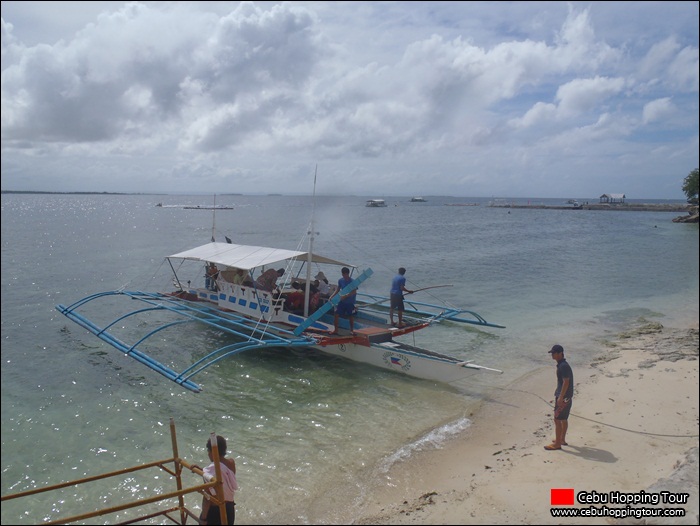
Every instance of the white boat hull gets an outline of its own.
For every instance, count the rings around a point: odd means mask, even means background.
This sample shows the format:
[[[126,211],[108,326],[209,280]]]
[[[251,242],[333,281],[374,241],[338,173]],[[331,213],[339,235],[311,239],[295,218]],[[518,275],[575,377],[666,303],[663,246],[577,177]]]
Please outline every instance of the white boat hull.
[[[321,352],[333,356],[337,356],[353,361],[367,364],[398,373],[422,379],[446,383],[452,383],[467,378],[482,368],[470,366],[470,364],[445,357],[434,356],[405,349],[395,342],[388,342],[381,344],[373,344],[368,347],[352,343],[313,347]]]

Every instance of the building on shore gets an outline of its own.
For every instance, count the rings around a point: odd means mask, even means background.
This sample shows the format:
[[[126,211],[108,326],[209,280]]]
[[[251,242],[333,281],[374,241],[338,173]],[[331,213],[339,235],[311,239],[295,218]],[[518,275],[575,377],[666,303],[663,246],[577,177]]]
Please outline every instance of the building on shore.
[[[626,198],[625,194],[616,193],[614,194],[602,194],[599,199],[600,199],[600,203],[624,203],[625,198]]]

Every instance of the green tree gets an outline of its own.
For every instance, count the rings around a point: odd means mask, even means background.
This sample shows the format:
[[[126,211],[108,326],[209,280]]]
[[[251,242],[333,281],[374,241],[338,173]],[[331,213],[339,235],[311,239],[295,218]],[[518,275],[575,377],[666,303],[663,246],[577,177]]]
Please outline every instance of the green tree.
[[[697,204],[698,203],[699,183],[699,172],[698,167],[688,174],[688,176],[684,179],[684,183],[682,189],[686,195],[689,202],[693,202]]]

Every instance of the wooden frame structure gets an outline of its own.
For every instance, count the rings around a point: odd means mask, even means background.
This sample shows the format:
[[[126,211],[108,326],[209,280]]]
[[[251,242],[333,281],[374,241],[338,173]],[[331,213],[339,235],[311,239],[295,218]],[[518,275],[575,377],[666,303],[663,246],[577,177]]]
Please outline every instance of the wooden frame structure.
[[[218,506],[223,525],[227,523],[226,511],[220,461],[217,442],[215,433],[211,433],[212,456],[215,466],[216,478],[210,482],[184,488],[182,482],[182,476],[183,467],[200,476],[204,474],[201,469],[179,457],[174,420],[170,418],[170,430],[173,453],[172,457],[120,470],[17,493],[1,496],[2,501],[31,496],[71,486],[92,482],[156,467],[166,472],[175,478],[176,490],[168,493],[94,511],[46,522],[42,521],[42,525],[64,524],[84,520],[175,498],[178,498],[178,505],[169,507],[160,511],[140,516],[117,524],[132,524],[148,519],[160,516],[164,516],[175,524],[185,525],[188,517],[194,518],[196,524],[200,522],[197,515],[185,507],[183,496],[192,493],[198,493],[209,499],[212,505]],[[214,488],[215,495],[211,495],[208,488]],[[173,463],[173,468],[167,467],[168,463]],[[180,518],[171,516],[177,512]]]

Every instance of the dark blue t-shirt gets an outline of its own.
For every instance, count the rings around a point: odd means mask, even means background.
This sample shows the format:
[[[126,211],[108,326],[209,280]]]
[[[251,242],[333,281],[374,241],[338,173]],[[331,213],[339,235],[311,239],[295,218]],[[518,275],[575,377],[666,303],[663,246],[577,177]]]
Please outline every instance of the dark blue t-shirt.
[[[352,294],[345,298],[340,300],[339,303],[350,306],[354,306],[356,301],[356,294]],[[338,290],[340,291],[352,282],[353,280],[349,278],[348,279],[340,278],[338,282]]]
[[[565,398],[569,399],[573,397],[574,387],[574,381],[572,369],[565,359],[563,359],[557,363],[557,387],[555,393],[555,398],[558,398],[562,388],[564,379],[569,377],[569,383],[567,391],[565,394]]]

